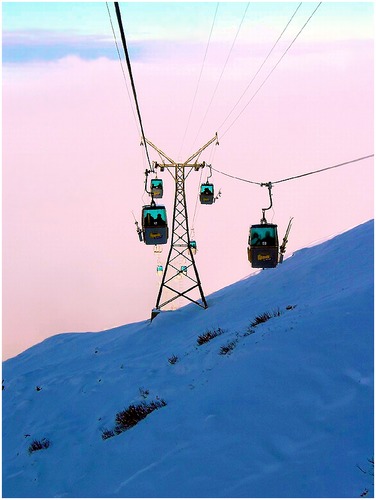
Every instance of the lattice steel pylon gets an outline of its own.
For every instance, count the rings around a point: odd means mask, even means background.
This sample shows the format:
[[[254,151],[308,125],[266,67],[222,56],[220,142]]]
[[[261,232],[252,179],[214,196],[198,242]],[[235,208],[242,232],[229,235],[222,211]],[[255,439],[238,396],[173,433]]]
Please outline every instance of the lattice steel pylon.
[[[213,138],[183,163],[178,163],[174,161],[147,139],[146,142],[154,149],[158,152],[160,156],[168,160],[169,164],[164,163],[159,164],[155,162],[154,166],[162,171],[166,168],[175,180],[175,196],[173,214],[171,242],[169,251],[155,307],[152,311],[151,318],[153,320],[163,307],[175,300],[182,297],[192,302],[205,309],[208,307],[201,284],[190,242],[187,207],[185,189],[185,181],[192,170],[197,171],[201,168],[205,168],[205,162],[201,163],[197,163],[198,156],[211,144],[215,141],[218,145],[218,137],[216,133]],[[176,286],[174,281],[183,279],[187,282],[186,286]],[[192,298],[192,292],[198,292],[199,298]],[[195,158],[197,162],[191,163]]]

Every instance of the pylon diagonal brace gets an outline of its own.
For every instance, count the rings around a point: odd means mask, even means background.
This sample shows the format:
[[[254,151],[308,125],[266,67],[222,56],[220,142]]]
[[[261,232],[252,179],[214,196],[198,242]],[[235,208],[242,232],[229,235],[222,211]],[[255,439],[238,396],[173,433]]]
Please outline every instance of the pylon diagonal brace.
[[[207,308],[207,304],[205,305],[204,305],[197,301],[186,295],[184,294],[186,293],[189,291],[190,291],[195,287],[193,287],[184,293],[181,293],[170,287],[166,286],[168,288],[179,295],[179,297],[183,297],[192,302],[205,309]],[[170,303],[178,297],[173,297],[160,304],[158,309],[159,309]]]

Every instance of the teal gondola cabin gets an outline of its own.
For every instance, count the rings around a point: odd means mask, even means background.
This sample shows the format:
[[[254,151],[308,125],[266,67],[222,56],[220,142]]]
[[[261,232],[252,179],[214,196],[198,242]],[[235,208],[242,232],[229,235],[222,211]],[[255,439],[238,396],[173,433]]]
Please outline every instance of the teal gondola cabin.
[[[155,245],[166,244],[168,239],[168,233],[167,216],[165,206],[153,204],[149,205],[143,206],[142,211],[142,227],[144,242],[148,245]]]
[[[203,204],[212,204],[214,201],[214,185],[210,183],[206,183],[201,185],[200,190],[200,203]]]
[[[157,178],[151,180],[150,189],[151,194],[153,198],[162,198],[163,196],[163,180],[161,179],[157,179]]]
[[[257,224],[250,227],[248,242],[248,259],[253,268],[273,268],[277,266],[279,254],[278,241],[277,225],[265,223],[267,224]]]

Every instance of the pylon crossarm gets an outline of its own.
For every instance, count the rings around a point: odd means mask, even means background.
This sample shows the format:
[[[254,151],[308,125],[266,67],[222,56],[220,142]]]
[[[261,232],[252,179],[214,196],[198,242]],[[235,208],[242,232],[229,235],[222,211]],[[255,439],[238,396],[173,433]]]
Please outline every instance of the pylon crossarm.
[[[156,146],[150,141],[146,138],[145,137],[145,141],[156,151],[162,156],[175,166],[176,164],[176,162],[169,157],[160,149]],[[165,164],[164,166],[166,167]]]
[[[218,145],[218,137],[217,132],[214,137],[203,146],[195,153],[184,162],[184,166],[186,166],[189,162],[195,158],[210,145],[216,140]]]

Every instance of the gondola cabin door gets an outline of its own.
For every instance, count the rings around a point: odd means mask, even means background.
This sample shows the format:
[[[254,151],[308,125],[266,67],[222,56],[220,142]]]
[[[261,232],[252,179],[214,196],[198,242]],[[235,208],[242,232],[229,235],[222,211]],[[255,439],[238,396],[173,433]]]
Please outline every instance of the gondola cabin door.
[[[252,225],[250,228],[248,243],[248,259],[253,268],[272,268],[276,267],[278,263],[279,253],[278,240],[277,225],[265,223],[267,224],[260,224]]]
[[[214,201],[214,185],[210,183],[206,183],[201,185],[200,192],[200,200],[201,204],[212,204]]]
[[[152,179],[151,182],[150,188],[151,196],[156,199],[164,197],[163,196],[163,180],[161,179]]]
[[[144,242],[148,245],[155,245],[166,244],[168,239],[168,231],[166,210],[164,206],[152,204],[144,206],[142,210],[142,226]]]

